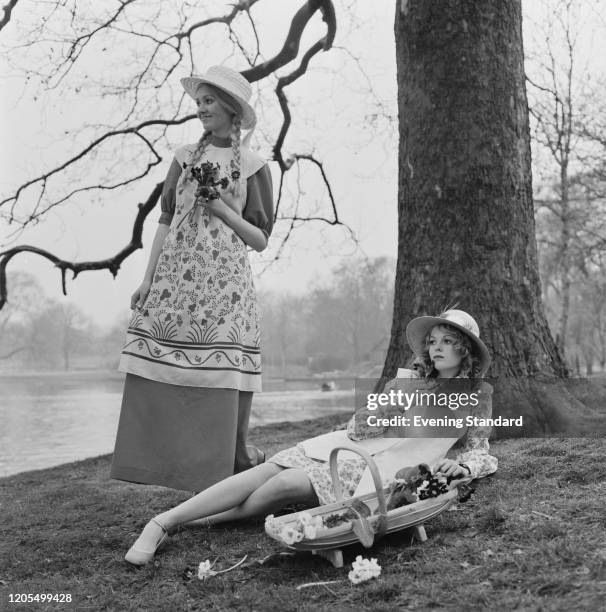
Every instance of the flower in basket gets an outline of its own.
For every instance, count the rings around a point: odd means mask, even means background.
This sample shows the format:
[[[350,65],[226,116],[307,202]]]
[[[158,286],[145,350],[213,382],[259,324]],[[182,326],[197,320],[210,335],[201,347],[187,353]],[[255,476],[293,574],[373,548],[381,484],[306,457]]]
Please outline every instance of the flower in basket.
[[[290,545],[299,542],[304,538],[303,533],[299,530],[289,525],[285,525],[282,529],[280,533],[280,537],[286,545]]]
[[[280,526],[273,516],[275,515],[268,515],[266,518],[265,525],[266,531],[273,537],[280,540],[284,543],[289,546],[297,542],[300,542],[303,538],[303,532],[292,525],[286,524]]]
[[[298,515],[297,522],[297,529],[302,531],[304,538],[309,539],[315,539],[317,536],[317,530],[323,527],[323,521],[321,516],[313,516],[309,513],[303,512]]]
[[[265,529],[268,534],[274,537],[279,536],[280,530],[278,523],[275,519],[274,514],[266,515],[265,524]]]
[[[289,546],[304,539],[315,539],[317,536],[317,530],[323,526],[323,522],[321,516],[316,516],[312,517],[309,513],[300,513],[295,523],[285,524],[281,525],[275,520],[274,515],[267,515],[265,522],[265,528],[268,534],[275,538],[280,540]]]
[[[353,584],[357,584],[379,576],[381,572],[381,568],[378,564],[376,558],[371,558],[370,560],[363,558],[360,554],[352,564],[352,569],[348,574],[348,578]]]

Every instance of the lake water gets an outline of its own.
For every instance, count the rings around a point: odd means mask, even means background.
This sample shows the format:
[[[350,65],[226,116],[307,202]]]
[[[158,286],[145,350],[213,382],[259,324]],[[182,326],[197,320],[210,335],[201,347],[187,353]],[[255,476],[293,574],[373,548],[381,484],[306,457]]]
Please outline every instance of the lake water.
[[[121,375],[94,373],[66,373],[68,374],[0,375],[0,477],[35,469],[39,469],[112,452],[119,418],[123,380]],[[250,427],[274,422],[303,420],[340,412],[352,414],[354,401],[353,380],[338,385],[336,391],[322,392],[319,387],[322,381],[264,381],[264,392],[254,395]]]

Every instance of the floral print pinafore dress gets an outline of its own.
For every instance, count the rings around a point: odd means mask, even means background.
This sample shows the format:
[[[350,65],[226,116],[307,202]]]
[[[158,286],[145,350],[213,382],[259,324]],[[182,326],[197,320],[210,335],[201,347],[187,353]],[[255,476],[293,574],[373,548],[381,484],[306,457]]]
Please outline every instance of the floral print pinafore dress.
[[[175,213],[158,262],[149,294],[142,308],[132,315],[118,369],[149,379],[183,386],[226,388],[257,392],[261,390],[260,336],[256,298],[246,245],[233,229],[203,207],[193,205],[197,182],[189,179],[189,166],[194,146],[188,145],[177,150],[175,156],[181,165],[188,164],[177,182]],[[232,150],[208,145],[199,164],[206,161],[220,164],[220,176],[231,176]],[[264,160],[242,146],[241,153],[241,189],[246,190],[246,179],[264,165]]]

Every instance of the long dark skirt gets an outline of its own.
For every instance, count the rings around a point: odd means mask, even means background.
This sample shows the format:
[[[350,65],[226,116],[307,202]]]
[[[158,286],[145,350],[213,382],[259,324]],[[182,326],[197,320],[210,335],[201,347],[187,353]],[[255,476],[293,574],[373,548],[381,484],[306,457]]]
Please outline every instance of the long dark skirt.
[[[239,402],[247,399],[249,412],[253,393],[242,393],[237,390],[178,386],[146,379],[127,373],[111,472],[111,478],[138,483],[159,485],[187,491],[200,491],[234,473]]]

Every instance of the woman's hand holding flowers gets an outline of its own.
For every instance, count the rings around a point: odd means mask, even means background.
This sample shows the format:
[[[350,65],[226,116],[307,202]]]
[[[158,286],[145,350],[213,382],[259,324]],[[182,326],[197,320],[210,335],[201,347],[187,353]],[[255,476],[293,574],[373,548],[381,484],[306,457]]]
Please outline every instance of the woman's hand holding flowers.
[[[433,468],[435,472],[440,472],[444,475],[448,477],[466,477],[470,475],[470,471],[452,459],[447,459],[445,458]]]
[[[225,188],[221,185],[218,191],[220,199],[230,208],[240,216],[241,216],[244,208],[244,197],[241,195],[242,189],[240,189],[240,195],[234,195],[233,190]]]
[[[218,198],[204,198],[199,188],[196,193],[197,199],[197,203],[212,213],[225,220],[226,215],[230,209],[241,217],[244,204],[244,199],[240,196],[235,196],[229,189],[218,189]]]
[[[196,191],[196,205],[199,205],[213,214],[223,219],[229,209],[229,207],[227,203],[223,201],[222,197],[218,195],[218,191],[216,197],[208,197],[207,188],[200,186]]]
[[[229,208],[225,203],[220,200],[210,200],[201,202],[202,207],[208,210],[208,211],[222,219],[224,219],[229,210]]]

